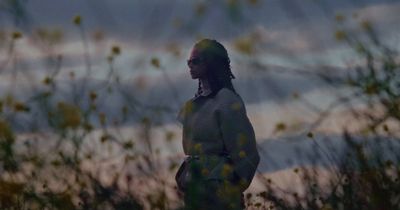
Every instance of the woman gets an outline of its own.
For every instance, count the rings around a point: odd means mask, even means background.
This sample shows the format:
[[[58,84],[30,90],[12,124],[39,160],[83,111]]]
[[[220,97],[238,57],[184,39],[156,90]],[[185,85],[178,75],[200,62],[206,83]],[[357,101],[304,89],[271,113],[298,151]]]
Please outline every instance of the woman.
[[[247,116],[245,106],[241,98],[236,92],[230,80],[235,78],[230,69],[230,61],[226,49],[218,42],[214,40],[204,39],[193,46],[188,64],[192,79],[199,79],[198,90],[194,97],[186,102],[181,109],[177,118],[183,124],[183,133],[182,138],[184,152],[187,156],[175,176],[180,191],[184,193],[185,209],[244,209],[243,193],[249,186],[253,178],[260,159],[256,146],[254,130]]]

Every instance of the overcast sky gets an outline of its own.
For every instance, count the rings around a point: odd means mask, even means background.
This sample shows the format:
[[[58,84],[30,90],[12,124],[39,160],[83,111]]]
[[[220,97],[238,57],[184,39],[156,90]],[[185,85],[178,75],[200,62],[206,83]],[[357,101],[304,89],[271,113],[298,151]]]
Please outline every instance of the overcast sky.
[[[294,76],[264,75],[258,76],[250,63],[254,58],[274,70],[307,69],[314,65],[326,65],[342,68],[350,52],[345,45],[337,42],[334,37],[334,33],[340,26],[335,20],[335,15],[343,15],[346,19],[344,25],[349,28],[357,28],[362,20],[370,21],[377,29],[382,40],[394,46],[399,46],[400,2],[392,0],[259,0],[239,0],[235,1],[215,0],[190,1],[186,0],[55,0],[21,0],[17,1],[3,1],[0,5],[0,29],[7,30],[15,25],[25,35],[16,47],[21,62],[19,66],[22,85],[35,80],[41,82],[43,77],[51,72],[54,67],[43,52],[38,49],[39,43],[29,35],[39,28],[60,29],[64,34],[64,43],[55,51],[63,55],[62,69],[59,76],[66,78],[72,70],[77,74],[85,69],[82,40],[78,29],[72,20],[77,14],[82,17],[85,36],[89,44],[90,59],[94,74],[94,79],[103,79],[107,73],[108,65],[106,58],[112,45],[120,45],[122,54],[115,61],[116,71],[128,85],[124,85],[128,90],[133,81],[146,80],[151,94],[149,98],[165,101],[170,95],[165,94],[165,88],[174,85],[179,92],[182,101],[192,96],[197,84],[190,80],[185,63],[191,47],[199,37],[207,37],[219,40],[227,47],[231,57],[234,74],[238,77],[234,82],[247,102],[256,104],[265,101],[278,101],[289,97],[295,91],[306,94],[314,90],[323,91],[320,82],[312,78],[306,79]],[[252,35],[257,37],[257,54],[249,56],[236,51],[234,46],[237,40]],[[0,85],[5,87],[9,83],[17,84],[11,80],[16,74],[11,65],[7,70],[1,72]],[[170,84],[165,78],[163,71],[155,69],[150,63],[151,57],[159,57],[163,70],[169,75]],[[96,31],[103,31],[105,40],[99,44],[90,39]],[[176,57],[167,52],[168,46],[175,46],[180,52]],[[1,61],[6,58],[6,48],[2,48],[0,55]],[[5,2],[16,2],[21,4],[11,6]]]
[[[344,25],[348,28],[357,28],[362,20],[370,21],[377,29],[383,41],[399,47],[399,43],[400,2],[392,0],[254,0],[211,1],[163,0],[86,0],[82,1],[64,0],[19,0],[17,1],[3,1],[0,5],[0,29],[6,30],[15,24],[25,35],[17,47],[25,71],[40,71],[47,75],[45,63],[47,55],[38,49],[40,44],[36,39],[32,39],[30,35],[38,28],[59,29],[64,33],[64,44],[59,46],[56,52],[63,55],[63,68],[79,71],[85,68],[82,41],[79,30],[72,22],[73,16],[80,15],[83,20],[82,24],[89,49],[90,60],[98,78],[104,77],[108,65],[105,59],[110,52],[109,48],[114,45],[120,46],[123,52],[116,62],[119,72],[125,77],[129,75],[161,75],[160,71],[155,71],[148,61],[153,57],[158,57],[168,73],[187,74],[185,62],[192,46],[199,37],[215,38],[227,46],[234,67],[243,67],[238,64],[241,59],[257,59],[268,65],[275,65],[293,68],[302,68],[314,65],[324,65],[342,67],[348,57],[349,51],[344,44],[337,42],[334,37],[334,33],[340,26],[335,20],[335,15],[343,15],[346,19]],[[247,57],[235,51],[235,43],[242,37],[257,37],[256,47],[258,54]],[[96,31],[103,31],[104,41],[95,43],[92,38]],[[169,45],[179,50],[177,58],[166,53]],[[4,56],[7,51],[2,48],[0,57]],[[234,68],[237,72],[246,70]]]
[[[58,27],[64,29],[67,34],[74,34],[75,29],[72,23],[72,18],[76,15],[81,15],[83,19],[83,24],[88,31],[102,29],[110,36],[130,42],[144,41],[155,44],[159,40],[174,40],[186,42],[195,40],[198,34],[223,40],[228,40],[260,27],[264,28],[268,33],[281,32],[295,33],[295,37],[309,35],[323,37],[335,27],[334,22],[335,15],[340,14],[351,16],[357,13],[359,19],[368,19],[378,24],[388,32],[400,30],[394,25],[399,19],[397,13],[400,8],[400,4],[393,0],[337,0],[333,1],[327,0],[259,0],[252,4],[247,1],[226,1],[220,0],[216,1],[158,0],[141,1],[137,0],[91,0],[79,1],[61,0],[57,1],[49,0],[21,0],[23,7],[26,14],[24,21],[32,28],[39,27]],[[1,18],[2,25],[10,22],[11,13],[3,10]],[[28,26],[20,26],[29,31]],[[237,2],[237,4],[231,4],[227,2]],[[198,15],[199,10],[205,12]]]

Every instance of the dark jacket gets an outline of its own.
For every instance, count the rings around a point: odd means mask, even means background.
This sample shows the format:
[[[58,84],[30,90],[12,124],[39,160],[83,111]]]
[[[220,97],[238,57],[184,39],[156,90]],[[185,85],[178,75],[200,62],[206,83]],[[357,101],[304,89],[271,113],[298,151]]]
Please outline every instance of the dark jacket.
[[[203,174],[207,179],[234,180],[240,181],[242,191],[248,188],[254,176],[260,160],[259,154],[256,147],[255,133],[246,113],[246,109],[243,101],[239,95],[227,88],[222,88],[217,92],[204,96],[196,94],[196,96],[185,103],[179,112],[177,118],[183,125],[182,142],[185,155],[197,155],[209,157],[202,162],[204,166]],[[186,175],[185,166],[187,169],[187,160],[181,164],[176,177],[179,186]],[[208,155],[225,153],[229,158],[222,157],[218,158]]]

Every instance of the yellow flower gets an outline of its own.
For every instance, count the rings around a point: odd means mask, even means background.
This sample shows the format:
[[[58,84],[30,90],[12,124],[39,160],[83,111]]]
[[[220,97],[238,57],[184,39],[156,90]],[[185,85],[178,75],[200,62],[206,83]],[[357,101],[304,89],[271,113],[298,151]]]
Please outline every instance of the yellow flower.
[[[4,121],[0,120],[0,137],[1,139],[12,140],[14,139],[14,135],[8,123]]]
[[[233,170],[232,166],[228,164],[224,164],[222,169],[221,174],[223,177],[226,177],[231,174]]]
[[[199,143],[198,143],[194,145],[194,150],[196,153],[200,153],[202,150],[202,145]]]
[[[227,0],[227,4],[230,6],[234,6],[238,4],[238,1],[236,0]]]
[[[168,52],[172,53],[173,55],[178,57],[181,53],[180,50],[179,45],[178,45],[174,43],[170,43],[172,44],[167,44],[166,48]]]
[[[106,117],[104,113],[99,113],[99,118],[101,125],[105,125],[106,119]]]
[[[90,109],[94,111],[97,110],[97,106],[96,105],[92,103],[91,105],[90,103]]]
[[[335,37],[338,41],[342,41],[343,40],[347,37],[346,33],[342,30],[337,30],[335,33]]]
[[[108,135],[106,134],[102,135],[100,138],[100,142],[103,143],[107,141],[108,139]]]
[[[25,184],[23,184],[11,181],[6,181],[0,180],[0,186],[1,186],[0,190],[1,190],[0,192],[2,196],[2,202],[3,200],[4,199],[11,199],[13,200],[23,193],[25,188]],[[12,200],[11,202],[13,202]]]
[[[160,60],[158,58],[154,57],[151,59],[151,63],[154,67],[159,68],[160,68]]]
[[[128,111],[128,107],[124,105],[125,106],[122,106],[121,110],[123,115],[127,115]]]
[[[231,106],[231,109],[235,111],[240,110],[242,106],[240,102],[235,102],[237,103],[233,103]]]
[[[17,39],[21,38],[22,36],[22,34],[18,31],[14,31],[12,34],[12,38],[16,40]]]
[[[330,204],[326,204],[320,209],[323,210],[333,210],[332,206]]]
[[[85,123],[84,125],[84,129],[89,132],[93,130],[93,126],[89,123]]]
[[[359,53],[363,53],[367,51],[366,47],[361,43],[357,43],[355,47],[355,50]]]
[[[104,34],[101,30],[97,30],[92,33],[92,38],[97,42],[104,40]]]
[[[176,167],[177,169],[178,164],[176,162],[172,162],[172,164],[171,162],[168,168],[170,172],[171,171],[175,169]]]
[[[5,105],[11,107],[14,103],[15,100],[14,99],[13,95],[9,94],[7,94],[4,101]]]
[[[335,20],[340,23],[344,21],[345,19],[345,18],[342,14],[338,14],[335,16]]]
[[[308,132],[307,135],[308,138],[313,138],[314,136],[312,132]]]
[[[294,92],[293,91],[292,96],[294,99],[298,99],[300,96],[298,92]]]
[[[387,124],[384,124],[383,127],[384,131],[388,132],[389,130],[389,128]]]
[[[201,173],[203,176],[207,176],[209,174],[209,170],[205,168],[203,168],[201,172]]]
[[[72,70],[70,73],[69,71],[69,75],[70,79],[74,79],[75,78],[75,74]]]
[[[123,144],[124,149],[129,149],[133,148],[134,144],[132,141],[128,141]]]
[[[22,112],[25,111],[25,112],[29,111],[29,109],[26,105],[21,102],[15,102],[14,105],[14,111],[18,112]]]
[[[189,101],[190,102],[187,102],[184,108],[184,112],[185,114],[189,114],[193,112],[194,106],[193,102]]]
[[[248,0],[248,2],[252,5],[256,5],[258,2],[258,0]]]
[[[93,91],[92,90],[89,94],[90,99],[93,101],[97,98],[97,93]]]
[[[57,160],[54,160],[50,162],[51,165],[55,167],[59,167],[61,165],[61,161]]]
[[[385,163],[386,167],[392,167],[393,165],[393,161],[391,160],[386,160]]]
[[[370,22],[366,20],[362,21],[360,24],[361,28],[367,31],[371,30],[372,29],[372,25],[371,22]]]
[[[250,55],[254,53],[254,44],[252,39],[248,38],[239,38],[241,39],[237,39],[234,44],[235,49],[241,53]]]
[[[6,36],[7,36],[5,31],[4,30],[0,30],[0,42],[4,42],[2,41],[6,40]]]
[[[49,77],[45,77],[43,80],[43,84],[48,85],[52,83],[52,79]]]
[[[167,131],[165,134],[167,142],[168,141],[170,141],[175,137],[175,133],[172,131]]]
[[[117,55],[119,55],[121,52],[120,47],[115,45],[112,47],[112,54]]]
[[[249,185],[248,181],[242,178],[241,180],[240,178],[239,184],[239,188],[244,188]]]
[[[239,133],[238,140],[238,145],[240,146],[244,146],[242,145],[246,144],[247,140],[247,136],[243,133]]]
[[[200,16],[204,15],[204,12],[205,14],[207,8],[205,4],[203,3],[198,3],[195,7],[195,11],[196,15]]]
[[[80,25],[82,20],[80,15],[76,15],[73,19],[73,23],[77,25]]]
[[[286,124],[282,122],[280,122],[276,124],[275,129],[277,131],[284,131],[286,128]]]
[[[151,119],[147,117],[143,117],[141,120],[141,123],[146,126],[150,124],[151,123]]]
[[[60,126],[63,128],[74,128],[78,127],[81,123],[81,114],[80,109],[76,106],[71,104],[67,104],[63,102],[59,102],[58,105],[58,111],[60,115],[61,119],[61,121]]]
[[[180,28],[183,24],[181,19],[180,18],[176,18],[172,21],[172,25],[176,28]]]
[[[239,157],[242,158],[246,157],[246,152],[244,151],[240,151],[239,153]]]

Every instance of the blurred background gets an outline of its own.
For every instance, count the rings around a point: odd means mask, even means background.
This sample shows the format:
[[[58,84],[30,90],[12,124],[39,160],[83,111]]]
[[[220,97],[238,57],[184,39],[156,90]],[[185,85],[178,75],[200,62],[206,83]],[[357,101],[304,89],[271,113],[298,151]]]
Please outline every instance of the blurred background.
[[[400,2],[392,0],[302,0],[192,0],[147,1],[107,0],[64,1],[0,0],[0,164],[0,207],[22,209],[29,207],[55,209],[169,209],[178,208],[182,203],[176,190],[174,176],[184,156],[181,144],[182,125],[175,119],[182,104],[194,96],[198,83],[190,77],[186,63],[194,43],[203,38],[216,39],[226,47],[230,56],[234,86],[245,102],[248,116],[254,127],[261,158],[256,177],[248,190],[248,207],[267,208],[274,199],[265,195],[266,184],[275,183],[281,189],[307,192],[298,175],[300,168],[311,168],[319,174],[318,181],[325,187],[339,166],[347,148],[345,139],[372,143],[377,138],[398,142],[400,117],[399,40]],[[397,149],[397,145],[381,146],[385,151]],[[380,159],[393,157],[392,164],[397,162],[395,152]],[[322,201],[314,206],[320,208],[324,206]]]

